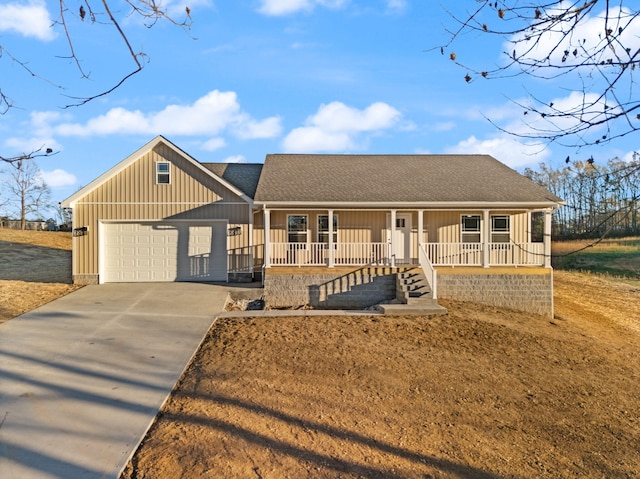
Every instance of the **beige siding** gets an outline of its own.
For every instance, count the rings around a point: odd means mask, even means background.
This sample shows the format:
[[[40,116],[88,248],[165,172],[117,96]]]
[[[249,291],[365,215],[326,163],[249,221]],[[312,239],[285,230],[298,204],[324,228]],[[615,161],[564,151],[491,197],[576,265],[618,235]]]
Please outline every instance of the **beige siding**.
[[[98,225],[99,221],[156,220],[191,220],[228,219],[230,227],[240,226],[239,235],[229,237],[229,248],[238,248],[249,246],[249,205],[240,197],[222,185],[171,149],[161,144],[77,201],[74,208],[74,227],[89,226],[88,235],[74,238],[74,275],[98,275]],[[156,161],[169,161],[171,165],[171,184],[156,184],[155,165]]]

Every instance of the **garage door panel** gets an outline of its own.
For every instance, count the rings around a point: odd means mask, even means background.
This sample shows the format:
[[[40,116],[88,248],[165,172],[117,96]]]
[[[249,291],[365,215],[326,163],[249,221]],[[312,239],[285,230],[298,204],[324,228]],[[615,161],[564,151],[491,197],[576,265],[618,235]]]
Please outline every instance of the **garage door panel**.
[[[226,223],[216,223],[192,225],[181,223],[110,223],[104,225],[104,262],[103,282],[214,281],[227,281],[227,260]]]

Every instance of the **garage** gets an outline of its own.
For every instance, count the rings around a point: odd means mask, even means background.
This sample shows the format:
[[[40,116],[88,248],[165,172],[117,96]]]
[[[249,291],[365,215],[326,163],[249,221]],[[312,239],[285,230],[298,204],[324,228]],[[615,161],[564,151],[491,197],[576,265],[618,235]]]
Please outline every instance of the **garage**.
[[[102,223],[101,282],[162,282],[185,281],[205,282],[210,281],[227,281],[227,221],[207,222],[136,222]]]

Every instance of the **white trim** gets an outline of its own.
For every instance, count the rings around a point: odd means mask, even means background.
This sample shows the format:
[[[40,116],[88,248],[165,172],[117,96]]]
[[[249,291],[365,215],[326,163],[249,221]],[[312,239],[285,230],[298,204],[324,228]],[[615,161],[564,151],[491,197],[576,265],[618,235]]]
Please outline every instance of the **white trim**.
[[[75,205],[197,205],[201,206],[206,205],[247,205],[247,202],[232,202],[210,201],[205,202],[199,201],[201,202],[76,202]]]
[[[480,210],[488,208],[491,209],[506,209],[517,210],[521,209],[525,210],[538,208],[543,209],[565,204],[564,202],[489,202],[476,201],[456,202],[363,202],[356,203],[350,202],[327,202],[269,201],[254,201],[255,206],[267,207],[273,210],[284,209],[307,209],[312,208],[325,210],[329,208],[346,210],[353,209],[368,209],[372,208],[383,209],[412,210],[419,208],[448,210],[455,209],[467,209]]]
[[[215,180],[241,198],[253,207],[253,200],[237,188],[223,179],[216,175],[192,157],[165,138],[159,135],[145,145],[134,152],[110,169],[72,195],[60,202],[61,206],[73,208],[78,200],[117,175],[144,155],[160,144],[164,144],[177,154],[195,166],[199,170]]]
[[[305,230],[306,237],[306,241],[303,243],[307,244],[311,242],[310,241],[309,214],[287,214],[287,222],[286,227],[287,239],[287,243],[292,243],[301,244],[304,242],[293,242],[289,241],[289,233],[290,235],[289,226],[289,218],[292,216],[302,216],[306,217],[306,232]]]
[[[171,162],[166,160],[160,160],[154,162],[155,168],[155,185],[171,185]],[[158,181],[159,175],[168,175],[168,182],[164,183],[163,181],[162,183]],[[158,170],[159,165],[164,165],[168,165],[168,172],[162,172]]]

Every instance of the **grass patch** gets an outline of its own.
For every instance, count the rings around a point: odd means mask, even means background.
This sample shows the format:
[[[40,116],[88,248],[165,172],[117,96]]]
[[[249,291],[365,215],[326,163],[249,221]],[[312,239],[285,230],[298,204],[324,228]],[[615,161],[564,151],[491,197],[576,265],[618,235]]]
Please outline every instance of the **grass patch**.
[[[627,280],[632,284],[637,285],[640,281],[640,238],[607,239],[597,244],[586,241],[571,241],[555,242],[552,246],[553,264],[554,268],[562,270],[587,272],[606,275]]]

